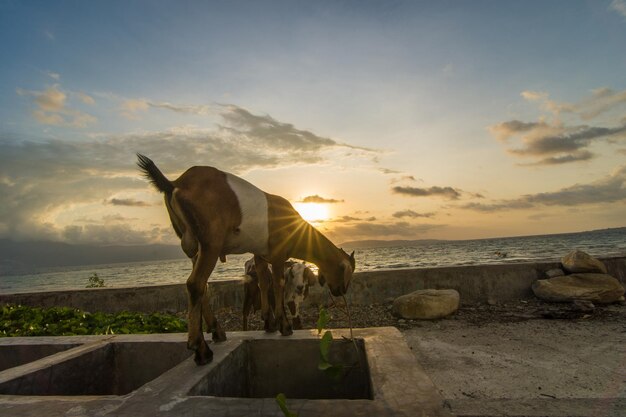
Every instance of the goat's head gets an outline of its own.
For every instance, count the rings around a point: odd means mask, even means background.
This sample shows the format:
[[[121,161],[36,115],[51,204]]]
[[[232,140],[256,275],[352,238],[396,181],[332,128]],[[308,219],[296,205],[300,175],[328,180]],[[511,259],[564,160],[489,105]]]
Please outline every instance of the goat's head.
[[[340,254],[334,262],[327,262],[320,266],[319,275],[319,281],[321,285],[328,284],[330,291],[333,296],[340,296],[345,294],[349,286],[355,267],[354,251],[349,255],[340,248]]]

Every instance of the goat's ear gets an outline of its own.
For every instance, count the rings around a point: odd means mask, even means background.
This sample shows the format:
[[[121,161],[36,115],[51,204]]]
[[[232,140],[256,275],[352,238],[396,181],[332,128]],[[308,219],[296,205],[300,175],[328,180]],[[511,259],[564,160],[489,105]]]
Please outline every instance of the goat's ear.
[[[343,265],[343,273],[344,277],[343,278],[344,284],[344,288],[347,290],[351,280],[352,276],[352,268],[346,261]]]
[[[349,257],[350,264],[352,268],[352,269],[354,273],[355,267],[355,259],[354,255],[355,253],[353,250]]]
[[[320,286],[324,286],[326,282],[326,280],[323,274],[322,274],[320,270],[318,273],[318,281],[320,285]]]
[[[309,285],[314,285],[318,278],[311,270],[311,269],[307,267],[307,268],[304,269],[304,276],[305,282]]]

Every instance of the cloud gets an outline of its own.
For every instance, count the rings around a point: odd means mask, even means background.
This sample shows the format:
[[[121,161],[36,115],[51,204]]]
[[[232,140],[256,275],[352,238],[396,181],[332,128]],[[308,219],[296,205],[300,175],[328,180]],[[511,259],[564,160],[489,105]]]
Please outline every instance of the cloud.
[[[74,93],[77,98],[82,102],[85,104],[91,105],[95,104],[95,102],[94,98],[90,96],[85,93],[81,92],[76,92],[78,93]]]
[[[355,152],[351,147],[348,155],[340,152],[348,147],[333,140],[320,138],[310,132],[306,133],[290,125],[276,121],[275,126],[285,132],[282,140],[274,141],[259,133],[257,129],[246,129],[242,121],[230,130],[230,120],[224,119],[218,129],[203,129],[192,127],[92,138],[87,137],[79,141],[55,139],[37,139],[9,136],[0,132],[0,238],[41,239],[88,241],[90,232],[98,233],[97,242],[113,236],[110,228],[77,228],[65,230],[56,223],[58,214],[84,207],[100,207],[95,211],[100,213],[105,206],[142,206],[142,199],[135,196],[151,189],[136,169],[135,152],[141,152],[151,157],[163,172],[172,179],[192,165],[210,165],[235,174],[242,174],[257,169],[272,169],[303,165],[336,163],[348,158],[352,161],[356,158],[367,157],[369,152]],[[164,239],[172,233],[167,231],[140,230],[136,225],[132,236],[127,236],[127,241],[138,241],[143,235],[146,241]],[[48,101],[49,106],[62,108],[63,99]],[[85,211],[82,216],[94,217]],[[65,223],[71,222],[66,215]]]
[[[626,103],[626,90],[622,91],[615,91],[607,87],[601,87],[591,91],[590,95],[581,99],[580,101],[571,103],[565,102],[558,102],[549,98],[549,94],[545,92],[525,91],[520,94],[525,99],[532,102],[538,102],[543,110],[550,112],[555,116],[559,116],[562,113],[570,113],[579,117],[583,120],[591,120],[604,113],[617,109]]]
[[[421,217],[426,218],[430,218],[436,215],[435,214],[435,213],[430,212],[426,213],[418,213],[412,210],[408,209],[406,210],[394,212],[392,216],[396,218],[402,218],[406,217],[413,218],[419,218]]]
[[[422,224],[414,224],[406,222],[378,223],[368,221],[336,226],[331,230],[335,234],[353,240],[384,237],[385,239],[406,238],[418,238],[430,231],[444,227],[444,225]]]
[[[302,163],[316,163],[322,161],[317,156],[311,159],[313,153],[331,149],[344,151],[347,156],[375,158],[381,151],[368,148],[355,146],[317,135],[311,131],[298,129],[291,124],[281,122],[268,115],[256,115],[241,107],[232,104],[226,105],[219,104],[197,105],[175,104],[167,102],[159,102],[143,99],[123,99],[120,110],[125,117],[133,119],[138,118],[138,113],[147,111],[152,108],[166,110],[188,115],[217,117],[221,120],[218,124],[219,130],[218,134],[225,140],[236,142],[247,141],[252,149],[277,148],[287,151],[302,151]],[[109,98],[120,99],[114,95],[103,94]]]
[[[160,238],[167,233],[167,229],[158,228],[154,228],[146,230],[136,230],[131,223],[122,223],[120,224],[98,224],[76,225],[67,226],[61,231],[61,236],[64,241],[75,244],[110,244],[114,242],[121,245],[143,244]]]
[[[148,101],[141,99],[130,99],[122,102],[120,106],[120,114],[124,117],[133,120],[139,119],[138,113],[147,111],[150,107]]]
[[[507,210],[526,209],[541,206],[574,206],[605,203],[613,203],[626,200],[626,166],[622,166],[606,177],[594,182],[587,184],[578,184],[556,191],[524,195],[516,199],[502,200],[490,204],[484,203],[470,203],[460,206],[460,208],[483,212],[491,212]]]
[[[60,74],[50,71],[43,71],[44,74],[53,79],[57,81],[59,81],[61,77]]]
[[[117,198],[113,198],[109,200],[108,199],[107,204],[109,204],[119,206],[142,207],[146,207],[151,205],[152,204],[146,202],[137,200],[130,198],[123,199]]]
[[[402,173],[401,171],[393,170],[394,169],[382,168],[377,169],[384,174],[398,174]]]
[[[600,140],[620,140],[626,138],[626,123],[613,127],[596,127],[584,125],[575,126],[551,125],[544,122],[529,123],[513,120],[488,127],[496,139],[509,144],[507,151],[514,156],[539,158],[527,165],[551,165],[590,160],[594,155],[585,148]],[[511,144],[509,139],[519,137],[519,145]]]
[[[395,186],[391,189],[394,193],[416,197],[427,197],[431,196],[442,197],[452,200],[456,200],[460,198],[461,194],[460,191],[448,186],[444,187],[437,186],[433,186],[428,188],[421,188],[405,186]]]
[[[307,196],[302,199],[303,200],[298,201],[298,203],[328,203],[332,204],[337,203],[343,203],[344,201],[345,200],[341,200],[326,198],[322,197],[318,195],[310,195],[312,196]]]
[[[68,95],[56,84],[42,91],[31,91],[18,88],[16,91],[18,95],[22,96],[33,97],[33,103],[36,107],[32,112],[33,116],[38,122],[42,124],[82,128],[86,127],[91,124],[95,123],[97,119],[91,115],[69,107],[67,102]],[[83,93],[76,93],[77,97],[84,103],[93,104],[94,102],[93,98]]]
[[[517,120],[512,120],[488,127],[492,134],[497,140],[508,143],[509,139],[517,137],[521,143],[521,147],[507,149],[511,154],[522,157],[539,157],[535,161],[522,165],[552,165],[591,160],[595,155],[586,148],[600,140],[614,142],[626,138],[626,120],[621,117],[620,109],[626,105],[626,90],[616,91],[605,86],[591,91],[591,94],[576,102],[559,102],[552,100],[547,92],[525,91],[520,94],[526,100],[539,103],[541,109],[550,113],[553,118],[552,122],[546,122],[544,117],[538,122],[524,122]],[[587,123],[601,115],[605,115],[605,120],[613,120],[613,126],[567,125],[561,119],[561,115],[571,115]],[[619,8],[626,3],[621,1],[613,3]]]
[[[369,222],[378,220],[377,219],[377,218],[373,216],[364,219],[364,218],[349,216],[350,215],[345,215],[340,217],[334,218],[327,220],[322,220],[317,222],[320,223],[348,223],[360,221],[367,221]]]
[[[622,0],[612,0],[611,5],[610,3],[609,9],[613,10],[620,14],[624,17],[626,17],[626,1]]]
[[[586,161],[592,159],[594,156],[594,154],[588,151],[576,151],[571,153],[562,155],[561,156],[551,157],[544,158],[532,163],[519,164],[523,166],[544,165],[556,165],[580,161]]]
[[[404,175],[404,176],[397,178],[393,178],[390,180],[390,184],[394,184],[403,182],[407,183],[408,182],[415,182],[418,180],[412,175]],[[420,181],[422,181],[421,178]]]
[[[513,120],[504,122],[494,125],[488,127],[491,133],[499,140],[505,142],[510,138],[515,136],[521,133],[530,131],[535,130],[539,128],[544,128],[549,127],[544,123],[524,122],[517,120]]]

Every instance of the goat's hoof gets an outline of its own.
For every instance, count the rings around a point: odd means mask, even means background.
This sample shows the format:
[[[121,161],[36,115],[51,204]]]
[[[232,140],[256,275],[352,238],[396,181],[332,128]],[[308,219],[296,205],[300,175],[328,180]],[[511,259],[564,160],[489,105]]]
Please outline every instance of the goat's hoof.
[[[276,325],[274,320],[267,319],[269,320],[265,320],[264,324],[264,328],[265,332],[272,333],[276,332],[277,330]]]
[[[303,328],[302,325],[301,321],[299,317],[295,317],[293,320],[293,329],[296,330],[300,330]]]
[[[206,342],[204,340],[199,348],[195,350],[194,362],[199,366],[204,365],[212,361],[213,357],[213,353]]]
[[[282,336],[289,336],[293,334],[293,332],[292,328],[290,324],[289,324],[281,326],[280,332]]]
[[[212,340],[215,342],[223,342],[227,340],[226,334],[224,330],[220,329],[212,332]]]

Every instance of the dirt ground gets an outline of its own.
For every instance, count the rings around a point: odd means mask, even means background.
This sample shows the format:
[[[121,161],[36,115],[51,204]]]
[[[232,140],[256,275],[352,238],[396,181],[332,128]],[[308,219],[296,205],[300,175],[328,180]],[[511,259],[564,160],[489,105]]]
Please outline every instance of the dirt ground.
[[[395,326],[403,333],[418,362],[436,385],[448,405],[455,414],[471,416],[489,415],[518,416],[626,416],[626,306],[619,304],[595,307],[557,303],[547,303],[534,299],[501,304],[486,304],[462,306],[455,315],[445,319],[430,321],[403,320],[392,316],[390,304],[350,307],[353,327]],[[241,312],[231,309],[218,311],[218,317],[228,330],[241,330]],[[328,328],[349,327],[347,314],[339,307],[330,307],[331,318]],[[318,315],[317,307],[309,307],[302,310],[302,321],[305,328],[315,328]],[[262,322],[258,311],[250,320],[250,329],[262,329]]]
[[[402,331],[418,328],[428,328],[443,323],[457,321],[469,326],[483,327],[497,323],[516,323],[529,321],[544,320],[548,323],[556,322],[561,320],[575,322],[617,322],[626,323],[626,306],[619,304],[604,306],[596,306],[590,311],[583,306],[576,306],[565,303],[549,303],[534,299],[505,303],[464,305],[453,315],[442,320],[428,321],[399,319],[392,314],[391,303],[362,306],[350,305],[350,316],[353,327],[370,327],[393,326]],[[234,308],[224,308],[216,312],[218,318],[227,331],[242,331],[242,311]],[[342,302],[338,302],[337,305],[326,307],[331,316],[328,328],[348,328],[350,324],[346,310]],[[318,306],[308,306],[301,309],[301,317],[303,328],[315,328],[319,314]],[[263,330],[260,310],[249,316],[249,330]]]

